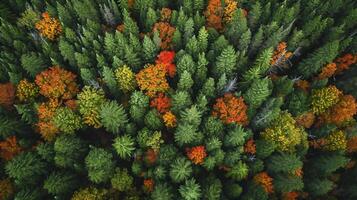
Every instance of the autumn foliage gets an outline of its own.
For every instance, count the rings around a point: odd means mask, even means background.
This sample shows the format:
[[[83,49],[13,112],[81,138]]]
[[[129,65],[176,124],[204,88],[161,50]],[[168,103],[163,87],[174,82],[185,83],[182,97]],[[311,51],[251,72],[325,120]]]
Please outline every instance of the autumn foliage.
[[[339,102],[332,107],[326,112],[321,115],[321,119],[325,122],[327,123],[340,124],[345,121],[352,119],[352,118],[357,112],[357,104],[355,98],[351,95],[344,95],[339,101]]]
[[[246,143],[244,147],[244,151],[245,153],[254,154],[256,153],[256,147],[255,143],[253,139],[249,139]]]
[[[145,179],[143,183],[144,187],[144,189],[148,192],[152,192],[154,189],[154,180],[152,179]]]
[[[52,119],[54,116],[56,110],[59,106],[60,105],[58,101],[58,100],[53,99],[49,99],[51,100],[45,103],[41,103],[38,108],[38,114],[39,122],[37,123],[37,127],[39,132],[45,140],[49,141],[53,140],[55,136],[58,132],[59,131],[52,121]]]
[[[337,67],[336,63],[330,63],[328,64],[324,67],[322,69],[319,75],[318,74],[318,79],[323,79],[332,77],[335,73],[337,69]]]
[[[223,16],[224,8],[223,8],[221,0],[209,0],[208,5],[204,14],[205,14],[206,18],[207,26],[213,28],[214,28],[219,31],[221,31],[223,28],[222,18]]]
[[[345,55],[336,59],[335,62],[337,66],[337,73],[339,73],[345,70],[349,69],[349,67],[353,64],[357,62],[357,54],[355,55],[349,54],[345,54]]]
[[[172,41],[173,35],[176,29],[169,24],[170,23],[164,22],[158,22],[154,24],[153,31],[153,32],[158,30],[159,36],[161,39],[161,49],[171,49],[172,47]]]
[[[168,112],[171,105],[170,101],[171,101],[169,97],[168,97],[164,94],[160,93],[158,96],[151,100],[150,105],[152,107],[156,108],[159,112],[163,114],[163,113]]]
[[[213,106],[213,110],[212,115],[219,118],[225,123],[227,124],[234,123],[245,125],[248,123],[248,118],[246,113],[247,109],[247,107],[242,97],[236,98],[233,94],[229,93],[227,93],[222,97],[217,99],[215,104]]]
[[[5,160],[7,161],[12,159],[15,156],[21,152],[21,147],[18,145],[17,140],[15,136],[10,136],[12,137],[8,137],[5,141],[0,142],[0,157]]]
[[[274,192],[273,184],[273,180],[266,172],[262,172],[256,175],[255,175],[253,179],[255,183],[260,185],[264,188],[265,192],[269,194]]]
[[[42,15],[42,19],[38,22],[37,22],[35,26],[38,31],[40,32],[41,36],[42,36],[49,39],[50,40],[55,40],[62,32],[62,27],[58,19],[57,19],[50,17],[50,16],[48,12],[44,12]]]
[[[155,64],[157,65],[149,65],[145,68],[141,70],[137,75],[136,73],[136,79],[140,89],[145,92],[148,96],[153,97],[160,93],[162,93],[168,90],[169,89],[169,85],[166,79],[166,70],[164,65],[160,64]]]
[[[11,108],[12,104],[13,105],[15,97],[15,88],[13,84],[9,83],[3,83],[5,84],[0,84],[0,106],[2,106],[6,108]]]
[[[40,94],[46,97],[51,98],[71,99],[77,94],[79,90],[77,85],[75,81],[76,81],[76,75],[71,72],[68,71],[63,69],[58,66],[54,66],[44,71],[37,75],[35,81],[38,86],[39,86],[40,90]]]
[[[174,62],[175,54],[175,52],[173,51],[162,51],[157,57],[156,64],[163,64],[165,66],[167,74],[172,78],[175,76],[176,70],[176,65],[172,62]]]
[[[171,128],[175,127],[176,125],[177,120],[175,115],[170,111],[166,112],[163,116],[163,119],[166,127]]]
[[[204,146],[194,146],[196,147],[189,148],[186,150],[188,158],[195,164],[197,165],[201,165],[204,161],[204,160],[207,155],[206,151]]]
[[[279,65],[280,63],[284,62],[292,56],[292,53],[287,51],[286,48],[287,48],[287,44],[284,42],[280,42],[278,45],[276,50],[275,51],[271,60],[271,65]]]

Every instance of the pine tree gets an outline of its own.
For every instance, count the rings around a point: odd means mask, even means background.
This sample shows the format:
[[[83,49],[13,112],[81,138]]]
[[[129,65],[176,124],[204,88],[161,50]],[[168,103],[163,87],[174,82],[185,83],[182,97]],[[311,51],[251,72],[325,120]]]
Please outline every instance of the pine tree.
[[[121,128],[123,128],[128,121],[127,116],[124,109],[121,105],[119,105],[114,101],[110,101],[103,104],[102,103],[100,110],[100,114],[101,122],[107,131],[113,133],[118,133]]]
[[[201,195],[202,197],[201,189],[200,185],[196,183],[195,179],[188,179],[190,180],[186,180],[184,185],[181,185],[179,189],[179,192],[182,198],[186,200],[195,200],[200,199]]]
[[[152,40],[148,36],[144,36],[143,43],[143,51],[144,55],[143,56],[145,60],[145,61],[150,63],[154,61],[157,53],[158,51],[157,47]]]
[[[87,152],[87,145],[82,140],[77,137],[73,135],[62,135],[58,137],[57,137],[54,143],[54,160],[56,165],[60,167],[69,168],[79,170],[81,170],[83,166],[81,162],[83,161],[85,156]]]
[[[39,55],[33,52],[30,53],[21,55],[21,64],[22,66],[31,77],[35,77],[35,76],[46,68],[46,63],[44,59]]]
[[[181,91],[188,91],[192,88],[194,81],[192,79],[190,74],[188,73],[190,72],[184,71],[180,77],[177,87],[178,90]]]
[[[191,176],[192,170],[191,162],[187,159],[182,157],[174,160],[174,161],[170,166],[170,172],[169,172],[171,179],[175,182],[182,182]]]
[[[120,157],[120,158],[125,159],[129,158],[132,156],[133,152],[135,149],[134,145],[135,145],[134,141],[132,137],[128,135],[123,135],[125,136],[120,136],[114,139],[114,141],[113,146],[116,151]]]
[[[249,27],[251,30],[255,30],[256,26],[259,21],[261,15],[262,9],[262,7],[259,1],[258,1],[253,5],[252,6],[252,7],[249,13],[248,18]]]
[[[114,172],[115,161],[113,159],[113,155],[105,150],[101,148],[92,148],[86,157],[85,160],[86,167],[88,171],[88,176],[89,180],[95,183],[104,183],[108,181],[112,176]]]
[[[8,176],[14,179],[16,185],[23,188],[32,185],[36,185],[38,180],[39,182],[43,176],[47,174],[47,166],[45,162],[39,157],[39,155],[33,152],[23,152],[17,156],[7,163],[6,164],[5,169]]]
[[[60,196],[65,195],[71,194],[73,191],[77,189],[79,184],[78,179],[75,175],[68,172],[60,171],[54,171],[56,172],[52,172],[44,182],[44,189],[45,189],[51,194],[55,196],[58,195]]]
[[[297,66],[297,70],[299,74],[300,74],[305,78],[309,78],[319,71],[324,65],[329,63],[337,56],[339,47],[339,41],[335,41],[328,43],[321,47],[315,50],[309,57],[305,59]]]
[[[236,53],[233,47],[231,46],[227,46],[222,52],[219,57],[217,57],[216,63],[214,68],[213,69],[213,73],[216,78],[219,78],[220,75],[224,73],[225,73],[228,78],[232,78],[234,75],[234,71],[236,64],[237,60],[236,59]]]

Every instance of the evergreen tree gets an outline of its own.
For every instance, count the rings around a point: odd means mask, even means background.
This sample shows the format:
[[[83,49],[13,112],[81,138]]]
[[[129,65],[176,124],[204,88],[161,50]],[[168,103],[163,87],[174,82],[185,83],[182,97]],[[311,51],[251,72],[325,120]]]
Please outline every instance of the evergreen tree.
[[[86,157],[85,160],[86,167],[88,171],[88,174],[89,180],[95,183],[103,183],[107,182],[112,176],[114,172],[115,161],[113,161],[113,155],[105,150],[101,148],[92,148]]]
[[[305,78],[309,78],[319,71],[324,65],[329,63],[337,56],[339,47],[339,41],[334,41],[328,43],[321,47],[315,50],[310,56],[305,59],[298,65],[297,69],[299,74],[300,74]]]

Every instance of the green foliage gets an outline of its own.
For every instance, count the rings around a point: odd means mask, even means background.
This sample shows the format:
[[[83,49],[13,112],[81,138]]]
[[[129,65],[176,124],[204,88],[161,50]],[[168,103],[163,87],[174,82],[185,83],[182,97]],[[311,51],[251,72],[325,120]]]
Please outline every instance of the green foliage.
[[[62,195],[69,194],[77,188],[79,183],[78,178],[74,175],[68,172],[54,171],[56,172],[52,172],[44,182],[44,189],[46,189],[50,194],[55,195]]]
[[[181,185],[179,189],[179,192],[182,198],[186,200],[195,200],[200,199],[201,195],[202,197],[201,189],[200,185],[196,183],[195,179],[188,179],[190,180],[186,180],[184,185]]]
[[[82,128],[82,124],[81,117],[69,108],[68,107],[64,107],[56,110],[56,112],[53,118],[53,121],[57,128],[62,132],[66,134],[74,134],[76,130],[78,130]]]
[[[318,49],[317,49],[309,56],[300,63],[297,67],[298,73],[302,75],[305,78],[309,78],[314,75],[326,64],[330,63],[338,54],[339,46],[339,42],[338,40],[327,43]]]
[[[60,167],[76,169],[80,169],[82,168],[81,163],[83,161],[87,151],[87,145],[84,143],[85,142],[76,136],[72,135],[62,135],[58,137],[57,137],[54,143],[54,147],[53,148],[55,153],[54,158],[55,164],[59,166]]]
[[[114,101],[110,101],[102,104],[100,110],[100,116],[101,122],[107,131],[113,133],[118,133],[121,128],[123,128],[128,121],[127,115],[125,112],[124,108],[116,102]]]
[[[243,145],[247,136],[247,133],[241,125],[234,125],[228,132],[225,136],[224,139],[224,145],[227,147],[235,147]]]
[[[108,181],[112,176],[114,172],[115,161],[113,159],[113,155],[105,150],[101,148],[92,148],[86,157],[85,160],[86,167],[88,171],[88,174],[89,180],[95,183],[104,183]]]
[[[281,110],[280,107],[281,107],[283,103],[283,99],[281,98],[270,98],[265,102],[259,111],[252,120],[251,123],[254,128],[260,130],[258,129],[263,129],[268,127],[270,124],[272,122],[277,118]]]
[[[217,57],[215,66],[213,69],[213,75],[217,78],[219,78],[221,74],[225,73],[228,78],[230,78],[234,76],[235,68],[237,60],[236,55],[236,53],[233,47],[234,46],[227,46],[218,57]]]
[[[131,136],[127,135],[123,135],[116,138],[114,140],[113,146],[116,151],[120,157],[120,158],[125,159],[129,158],[132,156],[133,152],[135,149],[134,145],[135,145],[134,141]]]
[[[231,184],[226,184],[225,186],[225,190],[227,194],[230,198],[236,198],[240,197],[241,193],[242,193],[243,189],[239,184],[235,183],[229,183]]]
[[[232,167],[230,171],[227,172],[226,176],[233,179],[233,180],[240,181],[247,177],[248,173],[248,167],[244,162],[240,161]]]
[[[181,182],[189,178],[192,172],[192,168],[191,163],[188,159],[184,158],[176,158],[170,166],[170,174],[169,172],[171,179],[175,182]]]
[[[203,187],[203,198],[209,200],[218,200],[221,198],[222,188],[222,184],[220,180],[216,178],[212,177],[208,177],[206,181],[206,183]]]
[[[21,57],[21,64],[23,68],[31,77],[35,77],[35,76],[46,68],[46,63],[44,59],[38,54],[34,53],[36,52],[30,52],[32,53],[24,54]]]
[[[163,123],[159,113],[156,109],[152,109],[145,115],[144,119],[145,125],[153,130],[158,130],[162,128],[163,127]]]
[[[281,173],[286,172],[286,173],[295,171],[296,170],[302,168],[303,163],[299,159],[295,154],[290,154],[283,153],[279,154],[275,154],[271,156],[270,157],[267,163],[267,168],[269,172],[274,173]]]
[[[112,178],[111,179],[111,183],[113,188],[121,192],[126,191],[127,191],[132,187],[133,181],[133,177],[132,177],[128,174],[128,170],[126,169],[121,169],[117,168]]]
[[[277,192],[286,193],[284,192],[298,191],[304,188],[304,184],[301,178],[300,177],[292,176],[290,176],[278,175],[274,177],[274,190],[275,188]]]
[[[334,183],[331,181],[327,179],[314,179],[312,180],[308,179],[310,180],[305,182],[306,186],[305,186],[307,190],[313,196],[321,196],[326,194],[331,190],[332,190]]]
[[[170,187],[166,184],[157,184],[159,185],[155,185],[154,191],[152,192],[151,197],[154,200],[163,200],[172,199],[174,196],[172,192],[172,188]]]
[[[148,109],[149,105],[149,97],[148,97],[141,92],[140,91],[136,91],[132,93],[130,100],[130,108],[129,112],[131,117],[133,120],[138,122],[142,121],[145,114]]]
[[[5,165],[5,169],[8,176],[14,179],[15,184],[19,186],[20,187],[26,187],[29,185],[36,185],[39,180],[47,173],[47,166],[45,162],[41,159],[39,155],[33,152],[23,152],[14,158]]]

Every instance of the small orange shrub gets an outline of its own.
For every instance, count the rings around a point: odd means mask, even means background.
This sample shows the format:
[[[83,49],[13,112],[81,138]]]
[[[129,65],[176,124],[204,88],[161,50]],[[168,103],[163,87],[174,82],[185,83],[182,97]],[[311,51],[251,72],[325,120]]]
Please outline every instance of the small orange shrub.
[[[205,13],[204,13],[206,18],[207,26],[215,29],[218,31],[219,31],[223,30],[223,26],[222,19],[224,11],[224,9],[222,5],[221,0],[209,0]]]
[[[154,189],[154,180],[150,178],[151,179],[145,179],[143,185],[144,185],[144,189],[148,192],[152,192]]]
[[[349,120],[353,118],[353,117],[357,112],[357,104],[355,98],[351,95],[344,95],[337,104],[336,104],[326,112],[322,114],[321,118],[324,122],[329,123],[333,123],[338,125],[347,120]]]
[[[285,42],[280,42],[278,45],[276,50],[275,51],[271,60],[271,65],[275,65],[279,63],[279,62],[283,62],[292,56],[292,53],[287,51],[286,49],[287,45]]]

